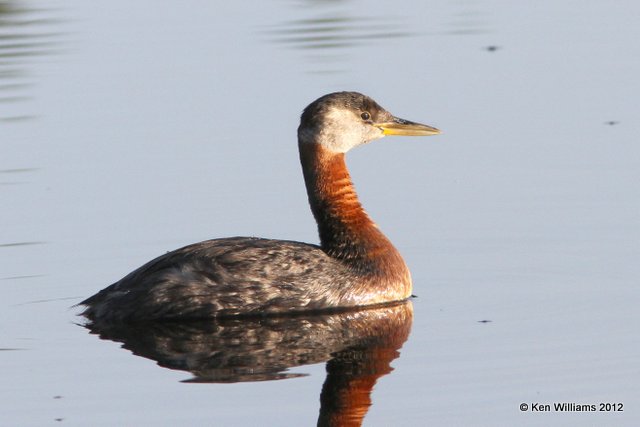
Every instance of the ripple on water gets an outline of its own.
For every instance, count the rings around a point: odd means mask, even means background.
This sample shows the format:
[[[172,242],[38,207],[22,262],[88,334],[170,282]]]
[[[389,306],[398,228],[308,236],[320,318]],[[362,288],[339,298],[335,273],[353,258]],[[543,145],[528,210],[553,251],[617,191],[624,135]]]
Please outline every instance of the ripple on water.
[[[32,63],[42,57],[57,54],[64,33],[53,30],[63,21],[55,17],[56,10],[28,7],[22,1],[0,0],[0,122],[9,123],[16,123],[33,120],[38,116],[33,110],[32,101],[34,97],[34,77],[31,68]]]

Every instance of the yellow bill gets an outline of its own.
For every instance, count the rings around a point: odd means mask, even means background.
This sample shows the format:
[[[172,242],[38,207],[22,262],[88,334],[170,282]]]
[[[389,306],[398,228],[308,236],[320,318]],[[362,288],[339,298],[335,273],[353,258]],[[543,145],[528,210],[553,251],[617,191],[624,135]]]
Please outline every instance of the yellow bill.
[[[395,117],[391,122],[377,123],[374,125],[383,130],[384,135],[414,136],[421,136],[436,135],[442,132],[436,128],[426,125],[409,121]]]

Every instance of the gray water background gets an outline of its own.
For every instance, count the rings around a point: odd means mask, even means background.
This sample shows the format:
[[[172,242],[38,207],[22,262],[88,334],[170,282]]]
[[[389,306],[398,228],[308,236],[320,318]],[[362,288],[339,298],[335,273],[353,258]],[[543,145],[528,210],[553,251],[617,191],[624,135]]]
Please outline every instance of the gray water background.
[[[495,0],[370,2],[281,0],[250,2],[4,1],[0,3],[0,425],[315,425],[324,364],[296,369],[310,376],[282,381],[241,384],[184,384],[190,374],[161,368],[77,327],[76,303],[165,251],[208,238],[247,235],[317,242],[316,228],[308,209],[297,156],[295,133],[301,109],[320,95],[337,90],[358,90],[371,96],[397,116],[438,126],[445,134],[428,138],[387,138],[349,154],[349,166],[364,206],[403,254],[414,275],[415,315],[412,334],[393,364],[395,370],[377,383],[365,426],[456,425],[638,425],[640,417],[639,357],[640,157],[638,107],[640,96],[640,2],[566,1],[511,2]],[[519,404],[623,402],[623,413],[521,413]]]

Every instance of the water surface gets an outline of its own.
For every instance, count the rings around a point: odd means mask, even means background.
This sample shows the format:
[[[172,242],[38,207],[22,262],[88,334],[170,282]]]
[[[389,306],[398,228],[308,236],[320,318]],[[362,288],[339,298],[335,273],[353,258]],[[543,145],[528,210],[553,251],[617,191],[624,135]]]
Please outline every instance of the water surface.
[[[327,357],[288,369],[283,380],[224,384],[193,380],[192,371],[133,354],[118,341],[103,340],[78,325],[77,310],[68,308],[163,252],[207,238],[247,235],[317,242],[315,226],[307,205],[296,150],[295,131],[301,109],[322,94],[337,90],[357,90],[370,95],[398,116],[442,128],[444,135],[425,139],[387,138],[349,154],[349,165],[364,206],[407,259],[415,281],[411,334],[388,363],[392,369],[376,381],[363,425],[638,425],[640,401],[637,342],[640,212],[637,101],[640,97],[639,5],[635,2],[539,2],[528,4],[485,0],[450,2],[270,1],[252,5],[190,1],[167,5],[154,2],[9,1],[0,1],[0,243],[0,376],[0,425],[38,426],[59,423],[70,425],[314,425],[319,418]],[[623,402],[622,413],[521,413],[520,404]]]

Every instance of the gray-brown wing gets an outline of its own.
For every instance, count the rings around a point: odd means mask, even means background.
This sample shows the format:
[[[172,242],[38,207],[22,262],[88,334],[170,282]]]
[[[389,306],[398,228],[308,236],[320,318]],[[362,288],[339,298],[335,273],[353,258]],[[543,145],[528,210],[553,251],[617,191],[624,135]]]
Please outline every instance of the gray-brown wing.
[[[346,295],[354,276],[342,263],[326,255],[318,246],[296,242],[254,238],[238,237],[205,241],[175,250],[153,260],[134,271],[119,281],[82,302],[87,308],[83,314],[93,321],[112,321],[145,320],[168,318],[201,318],[227,316],[242,314],[274,313],[340,306],[342,298]]]

